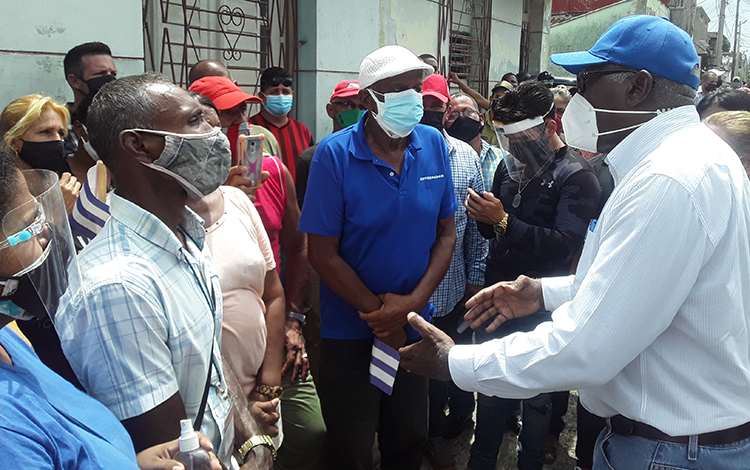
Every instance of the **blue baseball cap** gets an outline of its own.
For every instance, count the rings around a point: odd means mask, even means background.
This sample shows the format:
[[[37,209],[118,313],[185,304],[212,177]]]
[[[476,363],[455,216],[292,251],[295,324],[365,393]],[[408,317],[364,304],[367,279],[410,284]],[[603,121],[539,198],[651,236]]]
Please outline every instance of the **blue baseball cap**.
[[[578,74],[584,67],[607,63],[620,65],[636,69],[644,69],[654,74],[676,82],[686,84],[697,90],[700,83],[699,59],[692,40],[688,34],[665,18],[645,15],[635,15],[620,19],[608,28],[589,51],[555,54],[551,55],[550,60],[573,74]]]

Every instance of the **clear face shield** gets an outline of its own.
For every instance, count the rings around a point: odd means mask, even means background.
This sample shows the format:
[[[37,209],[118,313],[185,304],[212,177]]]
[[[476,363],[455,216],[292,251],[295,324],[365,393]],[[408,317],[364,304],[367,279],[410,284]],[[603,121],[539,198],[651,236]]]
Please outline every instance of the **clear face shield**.
[[[2,220],[2,231],[0,235],[0,259],[5,274],[15,273],[11,275],[0,276],[0,313],[22,320],[37,319],[44,322],[53,322],[60,333],[57,322],[58,313],[63,311],[72,294],[80,288],[82,280],[58,177],[54,172],[43,170],[24,170],[23,175],[21,204],[9,211]]]
[[[493,124],[500,146],[508,153],[503,159],[511,179],[517,182],[522,183],[532,180],[541,174],[551,162],[556,152],[550,146],[550,137],[546,137],[546,124],[543,117],[539,116],[514,123],[504,124],[495,120]]]

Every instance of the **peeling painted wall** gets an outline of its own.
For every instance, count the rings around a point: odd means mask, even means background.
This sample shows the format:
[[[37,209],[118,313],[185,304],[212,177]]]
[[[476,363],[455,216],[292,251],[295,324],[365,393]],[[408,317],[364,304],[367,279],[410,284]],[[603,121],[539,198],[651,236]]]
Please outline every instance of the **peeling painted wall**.
[[[295,93],[299,119],[309,127],[318,141],[332,131],[332,122],[324,111],[332,90],[340,80],[357,78],[361,60],[372,51],[387,44],[400,44],[418,54],[425,53],[437,54],[439,7],[435,1],[422,0],[298,0],[300,69],[298,84]],[[490,35],[491,49],[489,82],[494,85],[506,71],[518,71],[522,10],[522,0],[493,0],[492,18]],[[441,45],[443,55],[447,55],[448,40]]]
[[[100,0],[94,1],[74,0],[34,0],[32,9],[29,2],[3,0],[0,18],[0,108],[14,99],[32,93],[39,93],[51,96],[61,103],[72,100],[72,92],[65,81],[62,64],[65,53],[74,46],[88,41],[100,41],[108,44],[116,58],[115,63],[121,76],[143,72],[143,39],[140,0]]]
[[[580,16],[550,28],[549,49],[550,54],[588,50],[592,47],[598,38],[617,20],[626,16],[637,14],[646,14],[654,16],[664,16],[669,17],[669,8],[657,0],[625,0]],[[568,76],[572,75],[560,67],[549,62],[547,70],[554,76]]]

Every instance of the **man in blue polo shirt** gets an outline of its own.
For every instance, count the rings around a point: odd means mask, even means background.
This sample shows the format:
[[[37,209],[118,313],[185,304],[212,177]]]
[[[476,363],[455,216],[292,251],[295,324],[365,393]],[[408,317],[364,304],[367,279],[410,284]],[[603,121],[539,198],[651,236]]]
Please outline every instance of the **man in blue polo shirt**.
[[[377,357],[392,365],[399,359],[394,349],[417,340],[420,335],[405,323],[407,314],[415,310],[428,320],[434,307],[427,301],[448,270],[456,240],[453,214],[457,207],[447,149],[441,134],[431,127],[418,125],[423,113],[421,92],[422,82],[433,70],[402,46],[386,46],[368,55],[360,65],[360,101],[367,111],[358,124],[325,138],[319,145],[311,165],[306,200],[298,228],[309,234],[309,261],[321,276],[321,361],[319,391],[324,418],[328,428],[326,449],[327,469],[371,469],[373,437],[378,430],[382,469],[420,469],[421,459],[420,447],[426,442],[428,381],[394,366],[395,380],[370,371],[384,365]],[[395,358],[385,357],[379,348],[391,351]]]

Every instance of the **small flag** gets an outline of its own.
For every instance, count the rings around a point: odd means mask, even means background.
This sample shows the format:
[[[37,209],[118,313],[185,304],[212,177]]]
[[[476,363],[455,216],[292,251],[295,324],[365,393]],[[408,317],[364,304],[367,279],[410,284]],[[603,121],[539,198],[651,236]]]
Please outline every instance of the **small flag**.
[[[72,229],[92,240],[101,230],[110,216],[109,211],[109,206],[106,200],[106,167],[98,161],[97,165],[89,169],[87,176],[82,186],[78,199],[69,219],[70,223]]]
[[[390,396],[393,388],[400,360],[400,356],[397,350],[387,345],[374,337],[370,367],[370,383],[374,385],[381,390]]]

